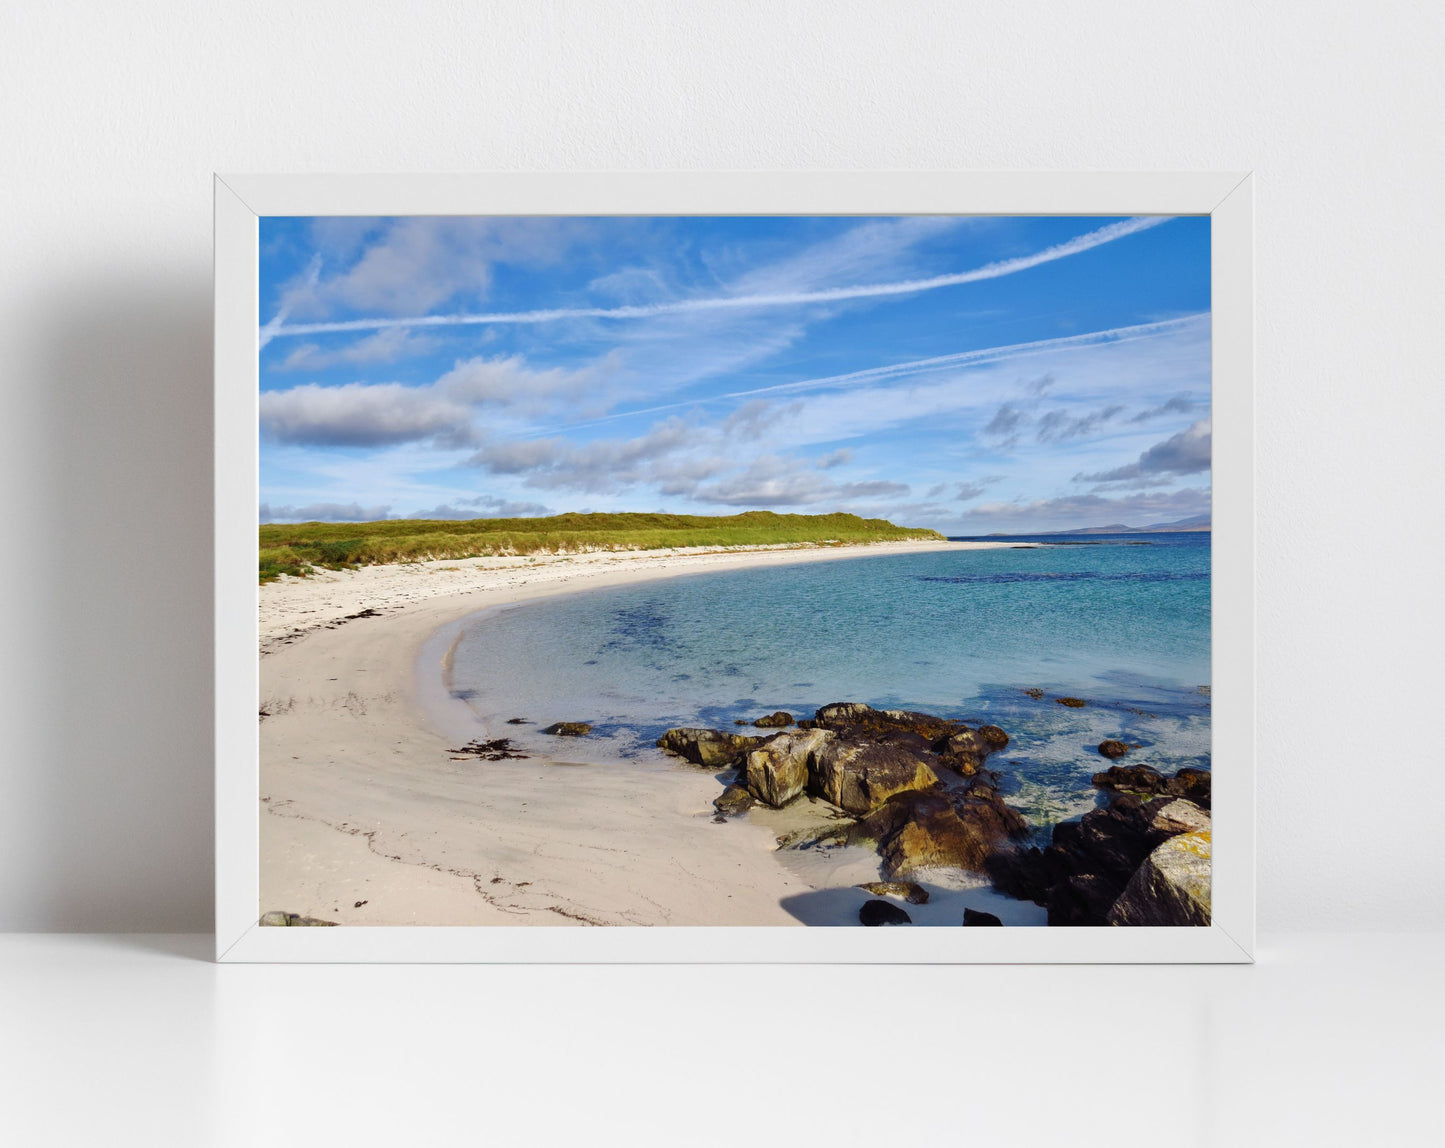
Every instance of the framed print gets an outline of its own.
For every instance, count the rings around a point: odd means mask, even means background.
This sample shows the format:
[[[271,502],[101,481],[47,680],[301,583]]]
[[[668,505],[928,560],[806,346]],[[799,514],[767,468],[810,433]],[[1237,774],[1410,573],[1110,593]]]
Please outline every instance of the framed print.
[[[1251,186],[1245,173],[665,173],[216,177],[216,954],[221,961],[1242,962],[1254,949]]]

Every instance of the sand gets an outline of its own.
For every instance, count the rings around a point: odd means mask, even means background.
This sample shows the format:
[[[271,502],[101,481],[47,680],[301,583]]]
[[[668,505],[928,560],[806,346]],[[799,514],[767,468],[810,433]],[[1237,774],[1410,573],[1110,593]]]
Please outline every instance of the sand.
[[[462,621],[481,610],[543,596],[725,569],[804,562],[847,560],[931,549],[985,548],[1003,543],[884,543],[862,546],[725,551],[691,550],[468,560],[364,568],[272,583],[261,588],[261,901],[257,911],[283,910],[351,925],[797,925],[802,921],[787,909],[814,888],[776,856],[777,815],[752,816],[715,824],[712,802],[721,790],[718,773],[681,764],[645,769],[568,764],[564,738],[551,758],[499,761],[458,760],[448,751],[483,732],[468,708],[445,695],[441,667]]]

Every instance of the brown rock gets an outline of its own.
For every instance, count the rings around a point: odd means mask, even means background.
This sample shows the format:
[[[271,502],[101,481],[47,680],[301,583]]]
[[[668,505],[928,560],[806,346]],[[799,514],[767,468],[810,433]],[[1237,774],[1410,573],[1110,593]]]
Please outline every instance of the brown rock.
[[[1210,923],[1212,908],[1212,852],[1211,831],[1205,830],[1173,836],[1157,847],[1139,868],[1107,913],[1107,922],[1112,925],[1131,926],[1206,926]]]
[[[849,742],[835,736],[828,739],[818,750],[809,769],[808,790],[851,813],[862,814],[876,808],[895,794],[907,791],[929,789],[939,784],[938,775],[926,760],[914,753],[898,747],[870,742]]]
[[[747,752],[763,744],[768,738],[721,732],[717,730],[684,727],[668,730],[658,740],[657,745],[661,748],[682,757],[689,762],[709,768],[723,768],[740,764]]]
[[[1129,766],[1112,766],[1107,770],[1092,776],[1091,781],[1096,787],[1119,791],[1149,794],[1159,794],[1165,792],[1168,780],[1156,770],[1144,764]]]
[[[859,909],[859,920],[862,925],[871,927],[911,925],[911,919],[904,909],[884,900],[870,900]]]
[[[1119,740],[1113,739],[1106,739],[1097,747],[1100,754],[1112,760],[1116,760],[1126,754],[1132,746]]]
[[[858,823],[849,837],[850,843],[877,842],[883,861],[883,872],[892,881],[929,868],[952,868],[983,872],[987,859],[1008,842],[1010,836],[1026,832],[1026,824],[1021,816],[998,801],[967,797],[957,801],[941,790],[900,793]]]
[[[557,722],[541,731],[545,734],[568,737],[577,737],[589,734],[593,728],[590,724],[582,722]]]
[[[932,744],[963,728],[963,723],[915,711],[893,710],[877,710],[865,704],[844,702],[825,705],[816,712],[814,720],[819,727],[832,729],[852,738],[868,737],[873,738],[892,732],[905,731],[916,733]]]
[[[1054,700],[1059,704],[1072,708],[1081,708],[1087,705],[1085,700],[1075,697],[1059,697]]]
[[[792,715],[784,711],[776,711],[771,714],[758,719],[752,723],[755,727],[764,728],[782,728],[794,724]]]
[[[722,794],[714,800],[714,808],[720,816],[725,817],[741,815],[751,808],[755,802],[754,796],[742,785],[734,784],[726,787]]]
[[[836,738],[832,732],[824,730],[812,730],[778,735],[759,747],[749,751],[746,758],[746,788],[758,799],[773,807],[780,807],[801,794],[807,786],[818,754]]]
[[[918,905],[929,903],[929,895],[926,889],[916,883],[901,881],[878,881],[861,884],[857,888],[880,897],[892,897],[904,900],[911,904]]]

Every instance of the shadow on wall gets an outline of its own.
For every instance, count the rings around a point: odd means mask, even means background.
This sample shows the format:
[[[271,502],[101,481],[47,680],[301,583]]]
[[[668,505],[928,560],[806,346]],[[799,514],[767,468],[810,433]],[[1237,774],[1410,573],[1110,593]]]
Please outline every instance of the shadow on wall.
[[[36,564],[36,597],[54,655],[37,668],[36,715],[47,727],[43,760],[29,762],[39,800],[25,810],[29,877],[17,927],[61,931],[209,931],[212,925],[211,344],[209,266],[199,265],[167,282],[146,281],[143,265],[124,277],[90,277],[56,299],[34,302],[42,327],[30,335],[43,345],[42,373],[28,383],[43,393],[43,452],[30,492],[15,492],[44,506],[43,565]]]

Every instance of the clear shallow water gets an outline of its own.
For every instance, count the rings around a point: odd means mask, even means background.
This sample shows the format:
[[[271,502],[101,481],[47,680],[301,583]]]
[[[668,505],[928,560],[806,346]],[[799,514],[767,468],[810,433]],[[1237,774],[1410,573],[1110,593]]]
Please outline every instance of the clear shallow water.
[[[1100,536],[1040,548],[920,553],[694,575],[534,602],[494,613],[464,630],[453,652],[451,686],[484,721],[488,733],[576,760],[625,761],[652,768],[663,760],[653,743],[664,729],[682,724],[726,728],[780,708],[805,717],[827,701],[851,700],[997,723],[1014,739],[989,765],[1004,774],[1004,794],[1041,828],[1091,809],[1097,799],[1088,777],[1108,764],[1094,748],[1107,736],[1143,744],[1131,757],[1165,771],[1209,764],[1209,534]],[[590,721],[595,735],[562,743],[537,731],[555,720]],[[1085,698],[1084,709],[1064,708],[1052,699],[1062,693]],[[506,726],[509,717],[528,718],[536,725]],[[1042,700],[1023,692],[1044,689]]]

